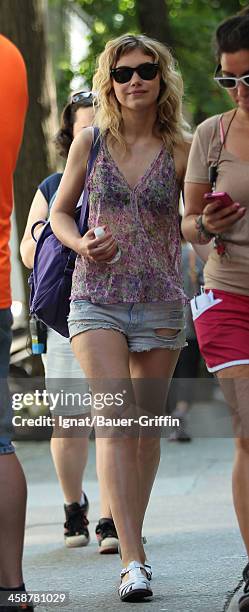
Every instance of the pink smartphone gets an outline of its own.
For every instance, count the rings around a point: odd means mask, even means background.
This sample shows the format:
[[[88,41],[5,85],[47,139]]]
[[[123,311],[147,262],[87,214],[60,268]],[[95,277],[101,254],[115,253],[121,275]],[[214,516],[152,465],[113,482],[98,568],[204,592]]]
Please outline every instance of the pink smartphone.
[[[205,193],[204,195],[204,199],[208,201],[212,201],[214,199],[218,199],[220,202],[220,206],[225,207],[233,204],[234,203],[230,196],[225,192],[211,192],[209,193]]]

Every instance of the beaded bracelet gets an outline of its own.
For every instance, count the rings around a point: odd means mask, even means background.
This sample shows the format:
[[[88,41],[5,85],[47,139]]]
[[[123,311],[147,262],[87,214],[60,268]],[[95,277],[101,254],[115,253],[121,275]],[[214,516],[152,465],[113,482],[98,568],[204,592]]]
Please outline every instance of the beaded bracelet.
[[[212,233],[208,231],[205,227],[203,223],[202,214],[200,214],[195,220],[195,225],[198,232],[199,243],[202,244],[207,244],[211,239],[215,237],[215,234]]]

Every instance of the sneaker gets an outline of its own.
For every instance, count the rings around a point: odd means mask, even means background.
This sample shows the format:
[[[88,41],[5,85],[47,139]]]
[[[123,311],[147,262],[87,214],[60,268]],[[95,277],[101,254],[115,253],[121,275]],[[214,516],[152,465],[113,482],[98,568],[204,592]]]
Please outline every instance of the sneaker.
[[[249,612],[249,564],[248,562],[243,571],[243,579],[245,583],[244,589],[243,590],[243,594],[240,598],[238,603],[239,609],[240,612]]]
[[[6,607],[6,612],[34,612],[34,608],[33,605],[22,603],[15,607]],[[1,611],[1,607],[0,609]]]
[[[101,518],[98,523],[95,530],[99,546],[99,554],[113,554],[118,553],[119,546],[119,542],[117,532],[113,520],[110,518]]]
[[[66,547],[81,547],[85,546],[89,543],[90,539],[88,528],[89,521],[86,516],[89,508],[89,503],[87,498],[85,494],[86,503],[82,506],[76,502],[69,505],[64,505],[66,520],[64,524],[64,539]]]
[[[89,510],[89,501],[87,497],[85,492],[83,492],[84,496],[84,501],[85,499],[83,506],[80,506],[84,508],[84,513],[87,517]]]
[[[15,606],[9,605],[7,606],[3,605],[3,607],[0,603],[0,612],[19,612],[23,611],[28,612],[34,612],[34,608],[32,604],[26,603],[19,603]],[[11,593],[11,588],[10,591]]]
[[[169,434],[168,441],[171,442],[191,442],[191,438],[189,434],[187,432],[187,428],[186,417],[177,415],[176,413],[172,415],[172,416],[179,419],[179,427],[175,427],[171,433]]]
[[[0,612],[34,612],[34,607],[31,605],[23,603],[21,605],[21,603],[17,606],[0,606]]]

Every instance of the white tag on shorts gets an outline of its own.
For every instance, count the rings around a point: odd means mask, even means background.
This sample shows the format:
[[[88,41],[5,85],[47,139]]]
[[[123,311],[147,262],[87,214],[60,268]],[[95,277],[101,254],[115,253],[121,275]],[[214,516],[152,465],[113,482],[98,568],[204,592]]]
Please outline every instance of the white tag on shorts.
[[[219,303],[223,300],[219,298],[215,299],[212,290],[209,290],[207,293],[203,292],[199,295],[198,295],[193,298],[192,298],[190,303],[192,312],[193,320],[195,320],[202,314],[207,310],[214,306],[214,305]]]

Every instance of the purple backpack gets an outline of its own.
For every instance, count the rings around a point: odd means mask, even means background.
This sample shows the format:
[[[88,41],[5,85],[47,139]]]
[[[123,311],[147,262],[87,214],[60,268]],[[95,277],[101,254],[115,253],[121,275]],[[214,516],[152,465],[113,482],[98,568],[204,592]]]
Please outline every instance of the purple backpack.
[[[30,277],[29,282],[31,288],[30,299],[30,314],[36,317],[63,336],[69,337],[67,318],[69,314],[72,277],[77,254],[68,247],[64,246],[56,237],[53,232],[49,221],[47,221],[38,239],[35,254],[33,271]],[[88,177],[96,159],[99,148],[99,132],[98,128],[94,128],[94,136],[88,162],[85,183],[85,187],[76,209],[75,218],[80,234],[83,235],[88,229],[88,191],[86,186]],[[36,222],[33,226],[31,231],[33,236],[33,231],[36,225],[42,222]]]

